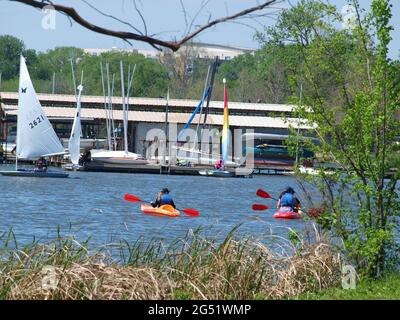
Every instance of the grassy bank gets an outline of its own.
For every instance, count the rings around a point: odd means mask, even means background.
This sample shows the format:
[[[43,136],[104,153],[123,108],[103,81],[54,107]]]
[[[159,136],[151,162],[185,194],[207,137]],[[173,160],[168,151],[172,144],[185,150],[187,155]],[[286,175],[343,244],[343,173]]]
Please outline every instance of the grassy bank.
[[[323,290],[339,284],[340,279],[340,259],[330,246],[322,241],[311,245],[303,243],[302,250],[293,255],[278,255],[260,242],[247,240],[237,241],[231,232],[222,243],[203,238],[200,233],[189,233],[184,239],[178,239],[168,247],[157,241],[149,243],[138,241],[134,244],[121,243],[93,252],[87,250],[87,243],[81,244],[70,238],[59,238],[52,242],[45,244],[33,243],[22,248],[9,247],[13,235],[3,236],[0,254],[0,298],[5,299],[261,299],[280,298]],[[290,243],[282,239],[280,244],[296,252]]]
[[[356,300],[379,299],[393,299],[400,300],[400,273],[396,273],[387,276],[381,279],[374,280],[372,279],[366,279],[357,284],[356,288],[353,290],[345,290],[341,288],[332,288],[322,292],[314,293],[307,293],[294,297],[294,299],[321,300]]]

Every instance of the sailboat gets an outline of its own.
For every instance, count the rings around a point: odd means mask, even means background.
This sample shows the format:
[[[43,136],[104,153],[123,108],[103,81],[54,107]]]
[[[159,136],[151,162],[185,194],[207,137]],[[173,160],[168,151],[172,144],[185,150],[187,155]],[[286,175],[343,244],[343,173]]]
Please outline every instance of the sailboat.
[[[1,171],[1,175],[12,176],[37,177],[43,177],[66,178],[68,174],[61,172],[38,171],[36,170],[18,169],[18,159],[33,160],[43,157],[64,154],[64,149],[51,124],[44,113],[35,91],[26,65],[25,58],[21,55],[20,62],[19,96],[18,105],[17,131],[16,152],[16,171]]]
[[[82,83],[77,88],[78,90],[77,107],[76,111],[69,141],[68,148],[70,155],[71,164],[68,164],[62,167],[67,170],[76,170],[81,168],[82,166],[79,165],[80,153],[81,129],[81,96],[83,89]]]
[[[228,102],[228,98],[226,84],[226,80],[224,77],[223,81],[224,85],[224,118],[221,143],[222,143],[222,160],[220,169],[206,170],[199,170],[199,174],[204,176],[225,177],[231,177],[235,176],[235,173],[230,171],[225,170],[225,165],[228,161],[229,143],[229,117]]]

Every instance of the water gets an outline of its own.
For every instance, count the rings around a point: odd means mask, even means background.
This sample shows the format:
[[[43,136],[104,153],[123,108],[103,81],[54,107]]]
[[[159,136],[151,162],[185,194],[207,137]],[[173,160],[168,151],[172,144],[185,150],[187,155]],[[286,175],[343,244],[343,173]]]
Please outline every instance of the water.
[[[260,198],[255,195],[256,189],[261,188],[277,197],[282,189],[289,185],[296,187],[295,178],[287,176],[256,176],[252,179],[218,178],[195,176],[176,176],[141,174],[70,172],[70,179],[29,178],[0,176],[1,189],[0,232],[7,232],[12,228],[19,243],[28,243],[35,239],[43,242],[56,238],[58,226],[62,235],[73,235],[81,242],[91,236],[90,245],[98,247],[121,240],[132,243],[138,240],[162,239],[166,242],[182,237],[191,229],[202,228],[203,235],[223,239],[235,226],[240,225],[236,236],[262,239],[274,234],[279,237],[287,237],[288,227],[301,230],[305,224],[300,220],[281,220],[272,218],[276,204],[274,200]],[[164,187],[168,187],[178,208],[193,208],[200,211],[200,217],[194,218],[183,214],[177,218],[156,217],[142,214],[139,203],[125,202],[122,197],[126,193],[131,193],[147,201],[154,200],[158,191]],[[252,203],[268,204],[272,209],[255,213],[251,208]],[[12,166],[0,166],[1,170],[12,170]]]

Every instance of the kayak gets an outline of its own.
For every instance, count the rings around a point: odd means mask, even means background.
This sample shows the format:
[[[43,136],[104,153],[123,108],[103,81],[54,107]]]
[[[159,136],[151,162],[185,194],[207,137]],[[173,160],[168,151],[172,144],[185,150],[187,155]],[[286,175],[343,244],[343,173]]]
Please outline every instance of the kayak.
[[[155,208],[148,204],[142,204],[141,206],[141,210],[144,214],[148,214],[160,216],[175,217],[179,216],[180,212],[170,205],[163,205],[157,208]]]
[[[284,219],[301,219],[303,216],[301,212],[302,211],[296,212],[292,211],[291,208],[287,207],[284,207],[279,210],[281,211],[276,212],[273,217],[275,218]]]

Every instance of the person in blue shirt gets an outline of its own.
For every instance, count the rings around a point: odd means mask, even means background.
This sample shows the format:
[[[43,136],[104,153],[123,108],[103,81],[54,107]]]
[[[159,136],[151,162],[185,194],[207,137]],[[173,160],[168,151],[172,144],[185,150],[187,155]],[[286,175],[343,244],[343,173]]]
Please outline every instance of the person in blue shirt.
[[[176,208],[175,204],[168,188],[163,188],[158,194],[155,202],[151,202],[152,207],[157,208],[155,207],[159,207],[163,205],[170,205]]]
[[[300,204],[300,201],[294,196],[295,192],[293,188],[289,187],[287,187],[281,194],[279,197],[277,207],[280,210],[284,211],[284,209],[290,208],[291,211],[297,212],[298,209]]]

